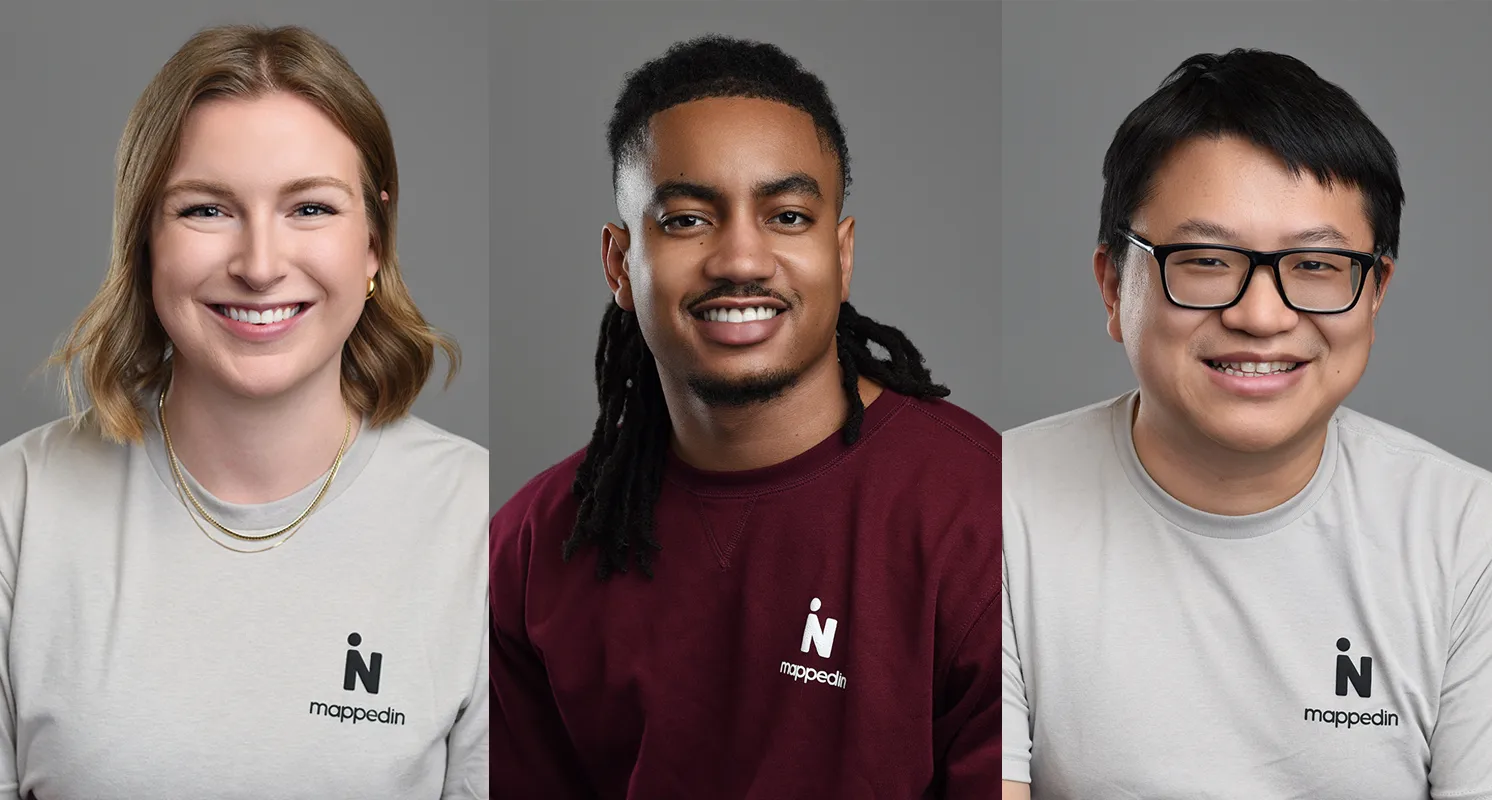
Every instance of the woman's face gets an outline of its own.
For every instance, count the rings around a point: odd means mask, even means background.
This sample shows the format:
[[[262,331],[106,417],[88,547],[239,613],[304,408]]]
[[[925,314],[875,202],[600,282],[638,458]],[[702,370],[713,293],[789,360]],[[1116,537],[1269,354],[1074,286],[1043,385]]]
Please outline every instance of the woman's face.
[[[379,269],[361,189],[358,151],[352,141],[319,109],[294,94],[277,93],[250,100],[214,99],[195,107],[186,118],[179,153],[150,226],[149,251],[154,309],[173,344],[175,381],[208,381],[218,389],[243,397],[271,397],[317,382],[339,387],[341,350],[362,313],[369,280]]]

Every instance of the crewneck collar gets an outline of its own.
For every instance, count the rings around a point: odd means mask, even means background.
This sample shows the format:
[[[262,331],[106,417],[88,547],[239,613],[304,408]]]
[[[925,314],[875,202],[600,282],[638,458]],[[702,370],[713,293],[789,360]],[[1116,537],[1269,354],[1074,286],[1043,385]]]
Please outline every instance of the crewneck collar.
[[[743,497],[757,495],[792,487],[815,477],[869,442],[894,415],[911,401],[910,397],[883,388],[879,396],[866,407],[859,437],[854,445],[844,443],[842,427],[806,451],[785,461],[755,469],[735,471],[711,471],[699,469],[686,463],[671,448],[667,451],[664,478],[698,495],[725,497]]]
[[[211,516],[225,526],[244,533],[262,533],[280,528],[294,521],[313,501],[331,471],[331,466],[303,488],[282,499],[260,504],[229,503],[211,494],[190,474],[185,465],[178,462],[185,482],[196,499]],[[325,508],[353,483],[370,461],[382,437],[383,428],[372,428],[364,418],[356,436],[344,455],[335,479],[317,508]],[[143,446],[157,475],[175,499],[180,495],[156,416],[149,413]],[[220,533],[206,523],[202,524],[214,534]]]
[[[1328,489],[1338,463],[1339,437],[1337,414],[1330,419],[1321,460],[1313,476],[1303,489],[1284,503],[1259,513],[1239,516],[1221,515],[1198,510],[1177,500],[1156,483],[1139,460],[1133,438],[1133,421],[1140,391],[1136,390],[1118,398],[1110,407],[1111,427],[1116,453],[1132,486],[1157,513],[1179,528],[1201,536],[1224,539],[1248,539],[1272,533],[1293,523],[1311,509]]]

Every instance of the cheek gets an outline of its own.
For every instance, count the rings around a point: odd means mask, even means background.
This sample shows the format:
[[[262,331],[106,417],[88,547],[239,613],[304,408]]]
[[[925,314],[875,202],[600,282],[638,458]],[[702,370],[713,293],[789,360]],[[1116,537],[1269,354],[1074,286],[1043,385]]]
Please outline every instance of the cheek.
[[[177,293],[191,288],[222,268],[228,253],[227,237],[168,227],[152,235],[149,245],[149,260],[153,290],[158,300],[168,301]]]
[[[368,235],[365,228],[358,226],[344,231],[324,231],[319,235],[309,236],[299,240],[292,256],[293,260],[316,272],[321,281],[349,290],[366,289],[366,267],[370,253]]]

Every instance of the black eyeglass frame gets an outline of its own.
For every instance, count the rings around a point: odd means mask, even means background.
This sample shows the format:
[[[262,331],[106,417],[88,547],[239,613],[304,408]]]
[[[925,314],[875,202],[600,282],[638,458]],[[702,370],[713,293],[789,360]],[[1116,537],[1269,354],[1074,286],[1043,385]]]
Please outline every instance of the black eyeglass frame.
[[[1256,269],[1260,266],[1269,266],[1279,295],[1286,307],[1299,313],[1330,315],[1346,313],[1356,307],[1369,280],[1369,273],[1376,271],[1383,254],[1324,247],[1297,248],[1275,251],[1257,251],[1234,246],[1209,243],[1183,243],[1156,245],[1127,229],[1120,229],[1119,233],[1156,258],[1164,291],[1168,301],[1179,307],[1194,310],[1223,310],[1236,306],[1247,292]],[[1300,253],[1324,253],[1352,258],[1365,265],[1361,279],[1349,304],[1340,309],[1323,311],[1300,308],[1289,299],[1279,273],[1279,263],[1284,257]],[[1251,261],[1237,294],[1231,301],[1221,304],[1202,305],[1183,303],[1176,299],[1170,289],[1165,265],[1169,257],[1176,252],[1195,249],[1220,250],[1246,255]]]

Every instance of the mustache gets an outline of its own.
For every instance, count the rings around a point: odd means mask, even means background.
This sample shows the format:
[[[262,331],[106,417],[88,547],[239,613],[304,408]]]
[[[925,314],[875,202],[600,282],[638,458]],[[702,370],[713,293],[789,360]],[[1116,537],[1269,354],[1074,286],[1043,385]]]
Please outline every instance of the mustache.
[[[704,303],[723,298],[734,299],[743,299],[759,297],[772,298],[790,307],[794,305],[785,296],[756,281],[745,283],[726,283],[715,287],[688,301],[684,307],[691,309]]]

